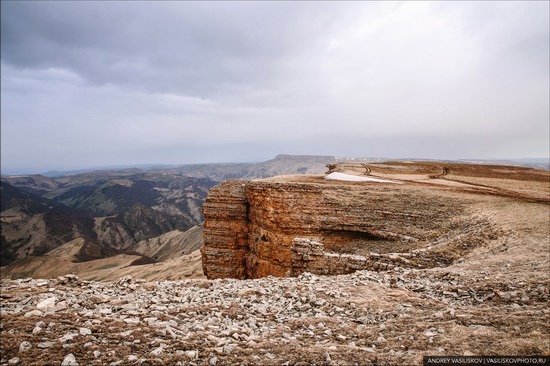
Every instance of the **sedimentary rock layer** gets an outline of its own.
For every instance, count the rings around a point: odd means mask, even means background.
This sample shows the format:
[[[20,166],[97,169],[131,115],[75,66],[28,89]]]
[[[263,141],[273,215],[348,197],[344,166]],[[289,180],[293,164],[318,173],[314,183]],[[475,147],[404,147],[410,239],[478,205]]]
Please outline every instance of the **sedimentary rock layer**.
[[[448,226],[452,217],[460,215],[463,210],[462,204],[438,194],[437,190],[430,192],[412,186],[378,183],[358,183],[325,181],[321,176],[310,176],[292,181],[268,180],[246,181],[232,180],[223,183],[210,190],[203,209],[206,220],[204,229],[203,268],[208,278],[256,278],[271,275],[282,277],[291,275],[292,259],[291,243],[297,237],[320,241],[328,251],[363,255],[372,251],[384,253],[409,251],[437,238],[438,234]]]
[[[334,275],[348,274],[360,270],[382,271],[387,270],[393,270],[396,266],[409,267],[415,267],[414,263],[407,259],[418,255],[419,252],[395,254],[385,254],[371,253],[366,256],[325,252],[322,244],[309,239],[297,238],[293,240],[291,248],[292,254],[291,270],[290,271],[291,276],[298,276],[307,272],[319,275],[323,275],[327,274]]]
[[[245,185],[244,181],[230,180],[211,189],[203,207],[203,212],[208,212],[209,220],[204,223],[204,240],[210,244],[203,246],[202,250],[203,271],[208,278],[246,278],[245,260],[248,250],[248,204],[246,200]]]

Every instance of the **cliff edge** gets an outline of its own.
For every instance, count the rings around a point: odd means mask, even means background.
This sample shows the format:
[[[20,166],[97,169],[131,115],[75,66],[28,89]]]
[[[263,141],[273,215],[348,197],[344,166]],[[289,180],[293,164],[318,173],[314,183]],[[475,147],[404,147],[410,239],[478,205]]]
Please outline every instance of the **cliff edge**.
[[[295,276],[305,272],[321,274],[345,274],[359,269],[388,270],[396,267],[427,268],[452,265],[477,249],[498,241],[507,235],[505,225],[486,209],[495,205],[513,205],[519,202],[533,210],[548,209],[550,191],[547,171],[525,168],[465,164],[415,163],[350,163],[329,165],[329,173],[338,173],[336,180],[322,175],[292,175],[250,181],[228,180],[211,189],[203,207],[205,217],[204,244],[202,251],[203,271],[208,278],[257,278],[271,275],[280,277]]]

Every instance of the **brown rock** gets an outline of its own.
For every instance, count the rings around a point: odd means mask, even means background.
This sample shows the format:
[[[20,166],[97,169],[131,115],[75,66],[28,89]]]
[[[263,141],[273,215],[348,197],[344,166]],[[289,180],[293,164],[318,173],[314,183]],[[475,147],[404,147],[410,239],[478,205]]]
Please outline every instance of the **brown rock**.
[[[329,268],[315,271],[327,274],[348,273],[361,268],[386,269],[408,261],[397,257],[382,257],[373,264],[369,256],[369,251],[388,251],[397,246],[397,251],[406,252],[412,250],[423,240],[430,239],[436,230],[444,227],[451,217],[462,212],[462,205],[445,198],[439,197],[436,189],[430,194],[411,185],[400,185],[384,183],[355,183],[324,180],[322,176],[304,176],[288,181],[284,179],[271,179],[251,181],[229,180],[210,190],[203,208],[205,220],[202,256],[204,273],[209,278],[256,278],[271,275],[283,277],[298,273],[292,270],[293,259],[292,244],[295,238],[308,238],[322,243],[328,252],[362,254],[361,258],[343,256],[337,257],[343,269],[333,270]],[[319,247],[315,250],[310,245],[307,256],[302,256],[301,260],[306,262],[319,253]],[[318,263],[309,267],[320,267]]]

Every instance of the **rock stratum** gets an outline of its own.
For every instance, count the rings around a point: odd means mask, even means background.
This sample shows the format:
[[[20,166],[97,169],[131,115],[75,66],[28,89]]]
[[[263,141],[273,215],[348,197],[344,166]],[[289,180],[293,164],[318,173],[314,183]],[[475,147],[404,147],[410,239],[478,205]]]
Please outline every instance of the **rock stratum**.
[[[279,277],[295,276],[305,272],[328,275],[351,273],[357,269],[386,270],[396,267],[425,268],[448,266],[479,247],[498,242],[507,236],[506,226],[486,208],[499,204],[502,210],[514,210],[519,202],[524,210],[548,210],[549,196],[548,171],[527,168],[462,164],[422,163],[342,163],[328,166],[330,175],[341,178],[328,180],[329,176],[313,175],[284,176],[250,181],[229,180],[211,189],[203,206],[205,244],[202,250],[203,270],[208,278],[257,278],[271,275]],[[353,181],[362,176],[365,181]]]

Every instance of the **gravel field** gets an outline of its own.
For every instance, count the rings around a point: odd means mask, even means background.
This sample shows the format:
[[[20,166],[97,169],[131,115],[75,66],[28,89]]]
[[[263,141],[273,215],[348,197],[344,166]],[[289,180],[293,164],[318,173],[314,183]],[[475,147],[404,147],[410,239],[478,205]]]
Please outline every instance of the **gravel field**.
[[[128,365],[139,364],[162,365],[217,365],[240,364],[283,365],[421,365],[423,355],[477,355],[482,354],[515,355],[549,355],[550,323],[549,298],[547,284],[518,279],[505,284],[494,281],[490,273],[467,274],[441,270],[396,270],[388,273],[363,271],[348,275],[328,277],[306,273],[296,278],[281,279],[272,277],[253,280],[192,280],[147,282],[126,277],[116,282],[80,281],[77,276],[68,275],[52,280],[6,280],[2,282],[1,309],[2,365]]]

